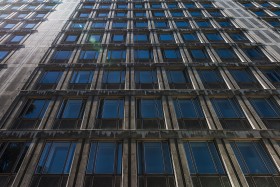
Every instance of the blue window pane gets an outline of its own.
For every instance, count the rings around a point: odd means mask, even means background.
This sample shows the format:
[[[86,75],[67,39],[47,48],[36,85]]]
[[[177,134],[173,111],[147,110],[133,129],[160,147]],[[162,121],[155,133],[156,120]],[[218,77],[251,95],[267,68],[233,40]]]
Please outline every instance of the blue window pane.
[[[123,83],[125,78],[125,72],[123,71],[107,71],[104,73],[103,82],[104,83]]]
[[[105,28],[106,24],[106,22],[97,22],[92,24],[92,28]]]
[[[204,83],[214,83],[223,82],[223,80],[219,73],[217,71],[207,70],[202,70],[198,72],[200,76]]]
[[[209,41],[223,41],[223,39],[221,35],[217,33],[206,33],[205,35]]]
[[[233,59],[237,58],[237,57],[233,50],[229,49],[218,49],[214,50],[216,51],[218,55],[222,60],[226,60]]]
[[[192,17],[203,17],[204,16],[202,12],[200,11],[191,11],[189,12]]]
[[[68,35],[65,40],[65,41],[70,42],[75,42],[77,40],[78,36],[76,35]]]
[[[189,82],[186,77],[183,71],[169,71],[167,72],[168,82],[171,83],[184,83]]]
[[[42,77],[40,81],[39,82],[39,83],[44,84],[55,84],[59,82],[57,81],[59,81],[62,74],[62,72],[60,71],[47,71],[49,72],[45,72]]]
[[[248,40],[246,36],[244,34],[240,33],[229,33],[229,36],[235,41],[241,41]]]
[[[162,150],[161,143],[144,143],[144,149],[145,167],[145,173],[150,174],[163,174],[164,172],[164,159],[162,154]]]
[[[178,28],[190,28],[190,24],[188,22],[182,21],[176,21],[175,23]]]
[[[250,100],[254,108],[257,112],[260,117],[265,118],[278,118],[280,117],[280,113],[279,106],[276,105],[272,100],[266,99],[252,99]]]
[[[145,34],[135,34],[134,37],[134,41],[137,42],[148,42],[149,40],[149,35]]]
[[[136,22],[135,21],[134,26],[137,28],[144,28],[148,27],[148,23],[143,21],[144,22],[138,22],[140,21]]]
[[[134,12],[134,16],[137,17],[146,17],[146,12]]]
[[[163,54],[164,58],[171,59],[176,59],[181,58],[181,56],[179,50],[174,50],[176,49],[172,50],[174,49],[165,49],[164,51],[163,49]]]
[[[197,99],[182,99],[178,100],[175,100],[174,102],[175,110],[177,117],[178,118],[203,118],[204,116],[203,112],[202,111],[201,107]]]
[[[28,106],[27,110],[23,112],[25,113],[21,115],[23,116],[21,117],[29,119],[42,118],[45,113],[49,103],[49,100],[33,100],[31,104],[29,105]]]
[[[184,40],[186,41],[193,42],[199,41],[199,40],[198,36],[194,33],[185,33],[182,35]]]
[[[211,3],[199,3],[205,8],[215,8],[213,4]]]
[[[171,12],[171,15],[174,17],[184,17],[184,13],[180,11],[181,12]]]
[[[138,83],[153,83],[157,82],[157,78],[156,73],[155,71],[136,71],[135,74],[135,82]]]
[[[9,23],[4,26],[5,29],[9,29],[13,28],[16,24],[9,24]]]
[[[116,152],[115,153],[116,145],[117,144],[111,143],[99,143],[99,145],[97,149],[97,152],[95,166],[95,171],[93,171],[97,174],[109,174],[114,172],[114,160]]]
[[[171,34],[159,34],[159,40],[162,41],[174,41],[174,36]]]
[[[8,55],[9,51],[0,51],[0,60],[2,60]]]
[[[108,53],[107,59],[116,60],[125,59],[126,53],[126,51],[124,50],[109,50]]]
[[[229,21],[218,21],[218,24],[222,27],[234,27],[234,25]]]
[[[31,28],[35,27],[36,24],[32,23],[28,23],[30,24],[25,24],[23,28],[29,29],[33,29]]]
[[[72,51],[56,51],[54,55],[53,54],[53,59],[58,60],[65,60],[69,59],[72,53]]]
[[[90,14],[88,13],[80,13],[79,16],[81,18],[88,18]]]
[[[102,37],[100,34],[93,34],[91,35],[90,35],[89,39],[88,39],[90,43],[93,43],[100,42]]]
[[[165,13],[161,11],[155,11],[157,12],[153,12],[153,15],[156,17],[165,17]]]
[[[273,174],[277,173],[277,169],[275,167],[272,163],[271,159],[267,154],[260,144],[261,143],[253,142],[232,142],[231,145],[234,151],[235,155],[236,156],[244,174]]]
[[[267,13],[263,12],[265,11],[260,10],[258,11],[254,11],[254,13],[258,16],[263,17],[268,16]]]
[[[151,4],[151,6],[150,4],[151,8],[158,9],[158,8],[162,8],[161,4]]]
[[[244,117],[243,111],[242,113],[240,106],[233,100],[231,99],[213,99],[212,102],[215,110],[218,115],[219,118],[235,118]]]
[[[144,50],[136,50],[134,51],[134,55],[135,59],[152,59],[153,55],[152,57],[152,52],[150,50],[146,50],[142,49]]]
[[[207,21],[196,21],[196,23],[199,27],[203,28],[207,28],[212,27],[211,23]]]
[[[141,101],[140,99],[140,118],[162,118],[163,116],[162,105],[160,100],[146,100],[142,99]]]
[[[67,100],[63,105],[65,106],[62,113],[61,118],[79,118],[81,114],[81,112],[83,105],[83,100]]]
[[[196,8],[196,5],[193,3],[184,3],[184,6],[187,8]]]
[[[12,37],[10,41],[10,42],[17,43],[21,41],[25,36],[23,35],[17,35],[13,37]]]
[[[210,58],[208,56],[208,55],[205,50],[201,49],[191,49],[190,52],[191,57],[195,60],[202,60]]]
[[[126,28],[127,27],[127,23],[125,22],[114,22],[112,26],[114,28]]]
[[[84,60],[96,60],[99,54],[99,51],[89,50],[85,50],[87,51],[81,51],[81,53],[79,59]]]
[[[93,72],[91,71],[75,71],[72,76],[70,83],[79,84],[84,84],[91,83],[93,76]]]
[[[123,118],[124,106],[123,100],[112,100],[106,99],[103,101],[103,105],[101,109],[102,109],[100,114],[100,118]]]
[[[72,23],[71,26],[71,28],[76,29],[83,29],[85,25],[85,23]]]
[[[96,151],[97,143],[91,143],[90,152],[88,158],[88,160],[86,172],[88,174],[93,174],[94,170],[95,159]]]
[[[120,35],[116,34],[112,36],[112,41],[115,42],[124,42],[125,40],[125,35]]]
[[[167,28],[169,26],[168,22],[161,21],[157,21],[156,23],[155,21],[155,27],[158,28]]]
[[[272,69],[270,70],[263,70],[264,73],[269,80],[274,83],[280,82],[280,72],[278,70],[274,70]]]
[[[219,11],[209,11],[209,14],[213,17],[223,17],[223,14]]]
[[[257,82],[256,80],[251,73],[247,72],[249,71],[243,70],[230,70],[230,72],[233,76],[236,81],[241,83],[256,82]]]
[[[117,17],[126,17],[127,13],[125,12],[116,12],[115,15]]]
[[[247,48],[245,49],[244,50],[244,51],[249,58],[253,60],[257,60],[265,58],[265,55],[261,52],[262,51],[256,48]]]
[[[59,142],[61,143],[55,142],[57,143],[47,143],[42,154],[38,165],[36,171],[36,173],[47,174],[68,174],[70,170],[69,164],[70,165],[71,165],[74,153],[75,148],[75,144],[68,143],[64,142]]]

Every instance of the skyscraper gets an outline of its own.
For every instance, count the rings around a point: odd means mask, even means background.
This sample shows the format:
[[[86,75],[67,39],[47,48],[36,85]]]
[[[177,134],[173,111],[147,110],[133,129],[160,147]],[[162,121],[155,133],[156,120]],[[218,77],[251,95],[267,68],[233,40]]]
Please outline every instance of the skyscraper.
[[[27,187],[191,187],[280,187],[280,68],[280,0],[261,1],[231,0],[84,0],[1,0],[0,6],[0,186]]]

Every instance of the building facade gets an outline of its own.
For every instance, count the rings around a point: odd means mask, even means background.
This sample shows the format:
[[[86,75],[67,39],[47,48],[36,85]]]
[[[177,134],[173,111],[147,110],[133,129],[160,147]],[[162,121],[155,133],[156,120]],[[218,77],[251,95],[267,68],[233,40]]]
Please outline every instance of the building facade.
[[[209,187],[280,187],[280,67],[280,1],[274,0],[263,1],[231,0],[111,0],[1,0],[0,8],[0,186],[25,187]]]

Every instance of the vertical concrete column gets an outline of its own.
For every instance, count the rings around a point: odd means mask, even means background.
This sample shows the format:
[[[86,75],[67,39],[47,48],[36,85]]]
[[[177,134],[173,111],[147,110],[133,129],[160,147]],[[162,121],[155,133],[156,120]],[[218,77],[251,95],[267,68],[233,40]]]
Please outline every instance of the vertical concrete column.
[[[236,187],[240,187],[240,184],[239,184],[237,176],[235,174],[234,169],[231,164],[230,159],[231,158],[228,158],[226,150],[224,147],[223,143],[220,139],[216,139],[215,141],[217,145],[218,150],[219,150],[222,161],[228,175],[228,177],[232,186]]]
[[[89,117],[89,123],[86,128],[86,126],[82,127],[88,129],[93,129],[95,128],[95,124],[97,112],[99,103],[99,99],[100,99],[97,95],[95,98],[94,96],[93,104],[92,104],[90,113],[88,119]]]
[[[122,164],[122,180],[121,187],[129,187],[128,179],[129,177],[129,144],[128,139],[124,139],[123,142],[123,147]]]
[[[233,89],[237,88],[234,86],[237,86],[232,84],[232,80],[234,80],[232,76],[231,76],[229,72],[224,72],[222,67],[218,67],[218,69],[221,75],[229,89]],[[231,81],[230,79],[231,77]]]
[[[79,161],[82,149],[83,140],[81,139],[80,138],[76,144],[76,147],[74,153],[72,162],[70,171],[66,186],[67,187],[73,187],[75,186],[74,181],[75,183],[75,177],[77,172],[79,168]],[[79,180],[78,177],[77,180]]]
[[[216,129],[215,125],[215,121],[212,117],[211,112],[210,112],[204,99],[203,96],[199,95],[201,96],[198,96],[198,99],[202,108],[203,112],[205,116],[206,121],[208,125],[209,129]]]
[[[130,112],[130,108],[129,103],[130,98],[129,96],[125,96],[124,105],[124,122],[123,129],[129,129],[129,125],[130,121],[129,122],[130,116],[129,117]]]
[[[166,90],[169,90],[170,89],[167,75],[165,68],[161,67],[161,72],[162,76],[163,84],[164,85]]]
[[[39,155],[34,155],[33,157],[33,152],[34,152],[39,145],[40,148],[40,141],[39,143],[38,139],[34,138],[32,141],[26,154],[19,169],[11,186],[14,187],[20,186],[21,180],[23,176],[26,176],[26,174],[32,175],[34,171],[35,170],[27,172],[26,173],[26,169],[32,164],[32,160],[35,159],[33,158]],[[29,161],[31,160],[31,162],[29,165]],[[37,145],[38,142],[38,146]]]
[[[90,150],[90,141],[88,138],[85,142],[83,147],[81,151],[82,151],[81,156],[81,160],[78,166],[76,167],[78,167],[77,174],[77,178],[76,182],[74,186],[77,187],[83,187],[85,175],[85,173],[87,165],[88,157]]]
[[[234,169],[235,169],[236,174],[238,179],[239,179],[240,185],[243,187],[249,187],[249,186],[244,175],[240,166],[236,157],[235,156],[235,155],[228,140],[224,140],[225,150],[228,154]]]
[[[131,173],[130,175],[131,187],[136,187],[138,183],[137,172],[137,144],[136,140],[131,140],[131,152],[130,156],[131,154],[130,163]]]
[[[193,185],[190,172],[187,159],[182,140],[178,139],[177,141],[179,154],[179,158],[181,161],[183,172],[183,176],[187,187],[193,187]]]
[[[192,82],[194,86],[198,86],[198,87],[194,89],[204,89],[204,86],[197,71],[195,67],[192,67],[192,70],[193,76],[191,76],[192,74],[190,73],[190,77],[192,81]],[[196,84],[193,83],[198,83]]]
[[[56,102],[56,97],[52,97],[47,109],[44,115],[41,120],[40,125],[39,123],[38,129],[43,129],[44,125],[47,122],[48,118],[51,114]]]
[[[88,127],[88,122],[90,117],[90,113],[92,106],[92,104],[93,96],[89,96],[86,102],[86,105],[84,111],[83,118],[82,120],[80,129],[86,129],[87,125]]]
[[[59,90],[63,89],[63,85],[65,81],[65,79],[66,79],[68,75],[68,70],[70,69],[66,68],[65,68],[62,74],[62,75],[59,80],[58,84],[56,85],[56,89]]]
[[[163,90],[164,88],[164,83],[161,76],[161,70],[160,69],[162,68],[158,67],[157,66],[156,70],[158,82],[159,88],[159,90]]]
[[[130,115],[130,129],[131,129],[135,130],[136,128],[136,109],[137,105],[136,104],[136,100],[135,96],[131,96],[131,104],[130,108],[131,106]]]
[[[205,98],[205,101],[207,105],[209,110],[208,109],[210,116],[211,114],[214,123],[213,126],[210,127],[213,127],[215,123],[217,129],[219,130],[223,129],[223,128],[216,113],[215,112],[215,111],[210,100],[208,96],[203,97]]]
[[[162,96],[162,104],[164,117],[165,119],[166,129],[172,129],[171,118],[171,117],[169,113],[167,101],[165,96]]]
[[[260,70],[256,67],[249,67],[249,69],[250,69],[252,73],[260,83],[264,89],[275,89],[274,85],[273,85],[261,71],[262,70]]]
[[[170,115],[173,116],[171,119],[174,129],[179,130],[179,127],[177,119],[175,116],[176,116],[176,113],[175,108],[173,102],[173,98],[171,96],[167,96],[168,103],[169,105]]]
[[[98,80],[99,71],[99,67],[96,67],[94,72],[94,76],[93,76],[90,88],[90,90],[94,90],[97,82]]]
[[[51,129],[53,124],[55,120],[61,105],[63,101],[63,99],[60,95],[57,99],[55,104],[50,114],[45,126],[45,129]],[[42,126],[41,126],[42,128],[44,127]]]
[[[30,162],[28,164],[27,169],[22,170],[18,172],[17,176],[12,185],[12,187],[29,187],[30,183],[31,183],[34,172],[36,168],[36,166],[40,158],[41,153],[44,147],[44,142],[46,141],[42,140],[36,141],[36,139],[34,139],[33,142],[34,144],[37,143],[37,145],[35,149],[31,152],[34,152],[32,156],[32,158],[30,158]],[[21,175],[20,173],[21,171]]]
[[[240,89],[240,88],[237,83],[233,77],[230,73],[228,69],[225,67],[221,67],[221,72],[225,71],[224,72],[222,75],[223,77],[223,75],[227,78],[224,79],[226,79],[226,83],[229,82],[232,84],[228,85],[230,88],[231,89]]]
[[[176,148],[176,144],[174,140],[175,139],[171,139],[169,140],[170,144],[170,149],[172,160],[174,172],[176,187],[182,187],[184,186],[184,182],[182,176],[180,165]]]
[[[61,87],[62,90],[67,90],[68,88],[68,86],[70,82],[70,80],[74,71],[72,70],[74,69],[70,69],[67,74],[64,81],[63,82],[62,86]]]

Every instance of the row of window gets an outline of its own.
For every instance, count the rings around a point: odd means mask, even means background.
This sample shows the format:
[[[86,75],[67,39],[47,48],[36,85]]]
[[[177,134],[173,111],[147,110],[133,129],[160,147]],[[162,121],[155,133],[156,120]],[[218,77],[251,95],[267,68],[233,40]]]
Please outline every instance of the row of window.
[[[171,153],[168,141],[157,141],[149,142],[140,140],[137,144],[137,152],[136,156],[137,168],[138,187],[150,187],[154,186],[171,187],[175,187],[174,166],[173,161],[174,157]],[[210,186],[221,187],[230,187],[231,185],[222,159],[220,155],[219,150],[213,141],[188,141],[183,144],[186,157],[181,159],[186,159],[194,187]],[[123,161],[123,146],[122,142],[91,141],[87,157],[87,164],[84,173],[84,186],[120,187],[121,181]],[[65,186],[70,171],[77,142],[46,141],[35,169],[30,186],[33,187],[54,186]],[[263,187],[277,186],[276,177],[280,174],[274,162],[262,143],[257,141],[232,141],[230,144],[238,161],[239,166],[242,170],[250,186],[259,186],[253,183],[261,182]],[[15,175],[19,170],[21,164],[30,146],[29,142],[15,142],[12,141],[1,144],[0,164],[1,182],[2,186],[6,186],[13,181]],[[181,161],[183,165],[186,162]]]
[[[137,68],[134,72],[134,77],[133,77],[136,89],[159,89],[159,82],[158,77],[160,77],[160,74],[158,74],[156,69],[143,69],[137,70]],[[198,73],[200,80],[203,84],[205,89],[228,89],[226,82],[217,69],[196,69],[197,74]],[[262,87],[253,73],[248,69],[227,69],[227,70],[236,82],[240,89],[261,89]],[[169,89],[194,89],[193,84],[187,70],[167,70],[165,71],[167,79],[169,85]],[[101,89],[124,89],[125,83],[126,71],[124,70],[114,69],[116,70],[104,70],[102,77],[102,84]],[[92,70],[76,70],[72,72],[68,87],[70,89],[94,89],[90,86],[93,82],[94,73],[99,73]],[[33,89],[55,89],[61,78],[63,71],[45,71],[40,77],[38,81]],[[277,69],[265,69],[261,71],[269,81],[278,89],[280,85],[280,71]],[[166,87],[162,88],[168,89]]]
[[[280,3],[277,1],[240,1],[241,5],[242,5],[247,8],[268,8],[279,7],[280,5]]]
[[[11,44],[19,44],[23,42],[27,37],[30,33],[25,32],[22,32],[13,34],[0,33],[0,43]],[[6,38],[4,39],[2,41],[2,38]],[[1,51],[0,53],[1,55]],[[1,60],[1,56],[0,58]]]
[[[205,116],[205,109],[202,109],[201,104],[204,101],[197,98],[178,98],[173,100],[173,104],[169,102],[170,111],[174,107],[175,113],[179,129],[208,129],[212,124],[207,124]],[[239,102],[233,98],[210,98],[211,104],[209,107],[214,108],[216,115],[219,119],[221,124],[224,129],[237,129],[235,130],[253,129],[246,116],[250,115],[248,110],[245,116],[245,106],[241,107]],[[131,110],[135,110],[136,117],[135,122],[136,129],[166,129],[164,113],[162,102],[162,100],[158,98],[138,98],[136,101],[136,108]],[[96,129],[124,129],[124,100],[122,97],[110,98],[100,98],[97,107],[97,109],[95,124],[91,124]],[[60,105],[59,109],[57,112],[55,121],[52,128],[57,129],[75,129],[80,128],[84,113],[86,101],[85,99],[65,99]],[[50,100],[48,99],[29,99],[22,108],[22,110],[17,118],[16,118],[12,128],[25,129],[37,129],[46,111],[49,106]],[[263,121],[268,129],[280,129],[279,123],[280,117],[280,107],[273,98],[248,98],[249,103],[252,105],[255,111]],[[211,129],[215,127],[210,127]]]
[[[29,12],[25,11],[23,12],[19,12],[15,14],[10,12],[6,12],[0,13],[0,19],[10,19],[8,20],[17,19],[15,20],[22,19],[42,19],[46,17],[44,16],[46,16],[48,12],[47,11],[43,11]]]
[[[152,42],[151,35],[157,36],[159,43],[182,43],[186,44],[191,43],[244,43],[250,43],[250,41],[246,35],[241,31],[202,31],[182,32],[184,31],[174,33],[169,31],[161,32],[160,31],[154,32],[150,32],[144,30],[140,32],[138,31],[130,32],[107,32],[107,38],[110,33],[109,44],[127,43],[128,37],[130,33],[134,44],[145,43],[145,44],[152,43],[157,43],[154,41]],[[85,36],[83,32],[67,32],[63,34],[61,38],[60,43],[74,44],[78,43],[85,44],[105,44],[106,42],[102,43],[103,37],[105,41],[106,33],[92,32],[85,34]],[[80,37],[86,37],[86,41],[80,41]],[[178,36],[180,40],[176,38]],[[180,41],[182,37],[182,42]]]
[[[132,50],[133,58],[129,58],[129,48],[127,49],[121,46],[117,48],[115,47],[111,47],[102,51],[102,47],[98,50],[90,50],[84,49],[78,52],[78,53],[72,49],[68,49],[58,48],[57,51],[52,51],[52,53],[48,60],[50,64],[51,63],[68,63],[69,59],[73,60],[74,56],[78,56],[77,63],[96,63],[99,58],[103,58],[104,61],[112,63],[120,63],[129,62],[130,60],[134,60],[134,62],[145,63],[154,63],[155,61],[166,62],[176,62],[180,63],[188,61],[191,62],[209,63],[219,61],[224,62],[259,61],[270,61],[267,56],[263,53],[261,48],[257,47],[243,47],[239,49],[235,48],[227,47],[214,48],[212,51],[208,48],[202,47],[189,47],[185,50],[181,49],[176,46],[162,47],[158,50],[153,50],[151,45],[144,48],[140,47],[137,49]],[[0,51],[1,54],[5,51]]]
[[[8,4],[15,3],[38,3],[36,2],[43,3],[58,3],[61,1],[57,0],[3,0],[0,2],[4,4],[6,3],[10,3]]]
[[[26,11],[41,10],[39,11],[45,10],[43,11],[47,10],[48,11],[54,9],[54,8],[56,5],[57,4],[44,3],[40,3],[24,4],[13,4],[9,3],[7,4],[0,4],[0,10],[3,11],[19,11],[17,10],[23,11],[28,10]]]
[[[176,27],[179,29],[205,28],[230,28],[234,29],[239,27],[234,25],[229,19],[223,19],[219,18],[221,19],[210,19],[212,20],[206,19],[201,19],[189,21],[187,20],[182,20],[174,21],[174,25],[172,20],[168,21],[167,19],[150,21],[146,20],[142,20],[136,21],[132,24],[131,29],[149,29],[147,28],[153,29],[151,28],[160,29],[172,29]],[[112,29],[128,29],[128,25],[127,21],[125,21],[121,20],[121,21],[116,20],[110,23],[110,21],[94,21],[87,29],[91,30],[92,29],[98,29],[102,30],[111,28]],[[86,21],[74,21],[69,23],[68,29],[80,30],[85,29],[86,25]]]

